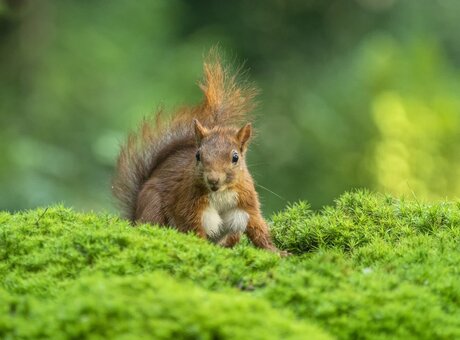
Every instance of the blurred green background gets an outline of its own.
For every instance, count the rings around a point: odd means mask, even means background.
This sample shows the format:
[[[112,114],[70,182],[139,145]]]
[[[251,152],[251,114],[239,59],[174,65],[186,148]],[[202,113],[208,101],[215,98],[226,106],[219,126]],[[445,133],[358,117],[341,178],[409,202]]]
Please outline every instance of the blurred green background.
[[[201,77],[202,57],[217,42],[232,60],[244,61],[251,77],[262,91],[256,126],[258,135],[251,148],[249,162],[257,182],[277,194],[258,188],[266,214],[282,208],[289,202],[307,198],[315,209],[330,202],[345,190],[360,187],[430,199],[453,198],[460,196],[460,35],[460,0],[340,0],[188,1],[182,0],[148,1],[8,1],[0,0],[0,209],[15,210],[61,202],[81,210],[115,210],[109,188],[119,144],[144,116],[153,113],[160,104],[171,110],[180,105],[197,103],[202,96],[195,82]]]

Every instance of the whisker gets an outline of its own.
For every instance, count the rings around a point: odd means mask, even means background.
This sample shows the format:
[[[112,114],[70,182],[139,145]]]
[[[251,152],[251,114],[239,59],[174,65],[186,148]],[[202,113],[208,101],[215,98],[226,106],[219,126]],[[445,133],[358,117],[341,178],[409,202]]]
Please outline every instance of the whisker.
[[[277,197],[285,201],[288,201],[285,198],[279,195],[267,188],[259,184],[255,183],[256,185],[257,186],[271,193]]]
[[[247,166],[250,167],[263,165],[267,165],[270,163],[266,162],[261,162],[257,163],[246,163]]]

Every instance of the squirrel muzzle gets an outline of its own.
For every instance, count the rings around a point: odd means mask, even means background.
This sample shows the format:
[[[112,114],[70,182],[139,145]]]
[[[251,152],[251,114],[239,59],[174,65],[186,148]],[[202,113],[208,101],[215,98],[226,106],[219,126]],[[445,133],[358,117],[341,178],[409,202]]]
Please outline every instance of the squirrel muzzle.
[[[205,183],[210,190],[215,192],[222,188],[226,180],[225,175],[225,173],[220,173],[215,171],[205,172],[204,175]]]

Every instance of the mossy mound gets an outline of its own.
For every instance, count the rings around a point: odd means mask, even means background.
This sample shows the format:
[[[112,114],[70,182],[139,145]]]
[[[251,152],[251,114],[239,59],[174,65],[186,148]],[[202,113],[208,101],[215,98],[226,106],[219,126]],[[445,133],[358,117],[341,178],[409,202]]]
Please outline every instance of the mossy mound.
[[[307,202],[300,202],[293,205],[273,217],[274,225],[272,234],[277,244],[281,247],[295,253],[313,252],[321,248],[326,249],[337,249],[345,251],[353,251],[375,241],[380,241],[390,245],[394,245],[407,238],[419,235],[445,236],[456,236],[460,234],[460,202],[443,202],[435,204],[428,204],[410,200],[403,200],[388,196],[374,194],[364,191],[359,191],[350,193],[346,193],[337,200],[334,207],[326,207],[319,214],[311,211]]]
[[[12,215],[3,212],[0,216],[0,338],[82,338],[90,336],[104,338],[122,337],[229,339],[239,338],[264,339],[299,338],[307,335],[312,338],[327,339],[326,333],[311,323],[299,321],[290,311],[277,310],[266,300],[256,298],[246,291],[265,285],[280,260],[278,256],[244,245],[233,251],[214,246],[192,235],[185,235],[172,230],[147,226],[133,227],[115,217],[90,214],[79,214],[60,206]]]
[[[15,214],[0,213],[0,338],[80,337],[136,337],[149,336],[157,338],[309,338],[460,338],[460,205],[456,203],[424,204],[360,191],[343,195],[333,207],[328,207],[319,213],[312,212],[306,203],[299,203],[274,216],[272,230],[277,245],[296,254],[285,259],[255,248],[246,242],[230,250],[214,246],[191,235],[185,235],[172,230],[147,226],[134,227],[112,216],[76,213],[61,206]]]
[[[8,316],[2,321],[3,335],[19,338],[69,338],[80,339],[89,337],[110,338],[123,337],[127,338],[180,339],[296,339],[308,335],[314,338],[327,338],[316,328],[297,321],[275,310],[265,301],[238,294],[210,292],[187,283],[179,282],[159,273],[148,273],[139,275],[110,277],[99,275],[79,278],[57,295],[46,299],[32,298],[22,299],[4,292],[0,293],[5,308],[4,313]]]

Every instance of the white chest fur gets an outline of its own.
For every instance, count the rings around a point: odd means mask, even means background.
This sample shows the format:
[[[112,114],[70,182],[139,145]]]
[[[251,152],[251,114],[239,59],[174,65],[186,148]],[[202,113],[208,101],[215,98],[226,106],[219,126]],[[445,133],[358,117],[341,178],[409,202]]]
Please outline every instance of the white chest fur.
[[[209,204],[203,212],[202,219],[203,226],[207,235],[213,242],[217,242],[230,233],[240,233],[245,231],[248,222],[249,216],[247,212],[237,207],[238,199],[238,193],[228,190],[221,192],[209,193]]]

